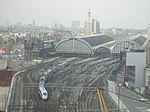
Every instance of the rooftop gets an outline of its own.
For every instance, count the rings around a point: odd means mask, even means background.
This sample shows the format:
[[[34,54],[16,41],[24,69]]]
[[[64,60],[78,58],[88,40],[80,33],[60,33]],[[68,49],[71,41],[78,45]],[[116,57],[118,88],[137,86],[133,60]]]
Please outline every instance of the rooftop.
[[[88,42],[92,47],[106,43],[113,41],[114,41],[113,37],[112,37],[108,35],[102,34],[98,34],[96,35],[92,35],[80,37],[82,39]]]
[[[3,60],[0,60],[0,70],[5,70],[7,67],[7,62]]]

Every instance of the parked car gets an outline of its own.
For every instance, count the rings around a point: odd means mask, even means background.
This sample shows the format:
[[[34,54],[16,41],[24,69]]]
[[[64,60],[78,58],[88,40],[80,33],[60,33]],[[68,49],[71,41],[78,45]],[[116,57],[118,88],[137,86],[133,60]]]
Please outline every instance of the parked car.
[[[148,99],[143,97],[139,100],[142,102],[148,102],[150,100]]]

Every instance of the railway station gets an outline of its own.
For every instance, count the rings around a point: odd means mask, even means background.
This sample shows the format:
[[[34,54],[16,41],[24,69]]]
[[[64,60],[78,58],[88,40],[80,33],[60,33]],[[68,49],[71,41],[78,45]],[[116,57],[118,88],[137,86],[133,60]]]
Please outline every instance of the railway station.
[[[115,56],[119,55],[121,51],[125,51],[134,49],[135,50],[140,50],[144,49],[144,45],[145,46],[147,41],[146,37],[142,35],[138,35],[134,37],[125,39],[120,41],[121,40],[116,40],[112,37],[108,35],[100,34],[96,35],[94,35],[86,36],[82,37],[68,38],[59,42],[55,47],[54,51],[59,54],[70,54],[82,55],[97,56],[106,57]]]
[[[124,73],[124,67],[120,68],[120,66],[127,66],[119,64],[121,57],[121,52],[125,52],[140,51],[144,49],[147,44],[147,37],[143,35],[138,35],[128,38],[121,40],[117,40],[110,36],[102,34],[93,35],[80,37],[74,37],[62,39],[61,41],[55,43],[55,45],[50,41],[45,43],[46,49],[53,44],[53,51],[52,48],[50,49],[57,54],[52,56],[49,60],[45,60],[38,62],[34,65],[19,72],[13,77],[12,82],[14,82],[11,86],[11,90],[8,97],[8,101],[6,107],[6,112],[13,112],[19,110],[27,111],[30,109],[37,112],[45,112],[50,111],[54,112],[58,111],[75,112],[90,111],[94,112],[102,110],[108,111],[112,112],[117,109],[125,109],[125,112],[129,111],[121,100],[116,100],[119,96],[113,94],[114,89],[109,92],[104,88],[108,82],[109,73],[110,75],[114,70],[118,70],[117,74],[118,73]],[[134,70],[129,66],[134,61],[130,61],[128,65],[128,69],[126,72]],[[115,84],[109,85],[108,89],[117,88]],[[144,63],[143,66],[138,67],[143,70]],[[122,107],[118,105],[121,105],[117,102],[121,102]],[[118,75],[119,76],[124,77],[124,75]],[[118,82],[123,84],[126,82]],[[145,54],[141,55],[145,57]],[[110,86],[114,85],[113,87]]]
[[[1,0],[0,42],[0,87],[0,112],[150,112],[150,22],[150,14],[148,11],[150,2],[148,0],[138,1],[122,0],[114,1],[110,0],[76,1],[45,1],[39,0],[23,1],[15,0],[11,1],[7,0]],[[84,9],[88,7],[88,11]],[[148,24],[147,28],[144,27]]]

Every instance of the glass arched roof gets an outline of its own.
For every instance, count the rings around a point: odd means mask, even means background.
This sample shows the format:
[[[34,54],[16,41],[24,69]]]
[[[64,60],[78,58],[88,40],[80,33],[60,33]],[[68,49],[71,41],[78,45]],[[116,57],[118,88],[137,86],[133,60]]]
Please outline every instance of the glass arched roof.
[[[146,37],[141,35],[142,36],[139,36],[131,41],[134,41],[140,45],[140,46],[144,46],[142,45],[146,42],[147,38]]]
[[[112,41],[114,41],[113,37],[112,37],[108,35],[103,34],[99,34],[97,35],[93,35],[81,37],[81,39],[82,39],[88,42],[92,47],[102,44]]]

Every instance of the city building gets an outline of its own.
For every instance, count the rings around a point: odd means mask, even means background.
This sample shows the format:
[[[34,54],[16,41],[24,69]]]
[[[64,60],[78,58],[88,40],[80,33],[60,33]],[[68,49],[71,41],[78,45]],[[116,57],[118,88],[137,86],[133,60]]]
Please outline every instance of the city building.
[[[62,27],[62,24],[57,20],[52,20],[51,25],[51,27],[57,27],[55,28]]]
[[[41,58],[47,58],[49,57],[49,53],[53,51],[54,47],[56,44],[56,40],[46,41],[41,41],[40,39],[34,38],[29,38],[25,40],[24,43],[24,56],[25,60],[31,60]]]
[[[150,95],[150,67],[149,66],[145,68],[145,93],[149,95]]]
[[[92,19],[92,33],[95,34],[100,34],[100,24],[98,20],[94,19]]]
[[[35,26],[35,20],[32,21],[32,26]]]
[[[88,13],[87,17],[88,15],[87,20],[85,23],[85,34],[87,35],[91,35],[91,16],[90,18],[91,14],[90,9],[88,9],[88,11],[87,15]]]
[[[43,49],[43,42],[36,38],[28,38],[30,39],[26,39],[24,42],[24,56],[25,60],[27,60],[38,59],[40,55],[40,50]]]
[[[85,30],[85,34],[87,35],[96,34],[100,34],[100,22],[98,20],[94,19],[93,18],[91,23],[91,13],[89,8],[88,10],[88,14],[87,12],[88,16],[87,14],[88,18],[87,16],[87,21],[86,21],[84,26]]]
[[[150,24],[148,24],[147,33],[147,43],[145,48],[146,54],[146,61],[147,65],[145,69],[145,93],[149,95],[150,97]]]
[[[78,29],[80,26],[80,21],[76,20],[72,21],[72,28],[74,29]]]
[[[149,66],[150,64],[150,25],[149,23],[147,30],[147,42],[144,49],[145,49],[146,53],[146,61]]]
[[[148,47],[147,45],[148,48],[145,49],[146,53],[146,62],[149,66],[150,64],[150,46]]]
[[[0,86],[6,86],[10,85],[12,76],[12,71],[9,71],[8,68],[8,62],[3,60],[0,60]]]
[[[144,69],[146,65],[146,52],[143,51],[145,50],[137,50],[133,51],[127,51],[126,54],[126,72],[128,76],[128,84],[130,88],[140,87],[144,87],[145,76],[144,73]]]
[[[5,46],[0,46],[0,55],[5,54],[8,50],[9,49]]]

